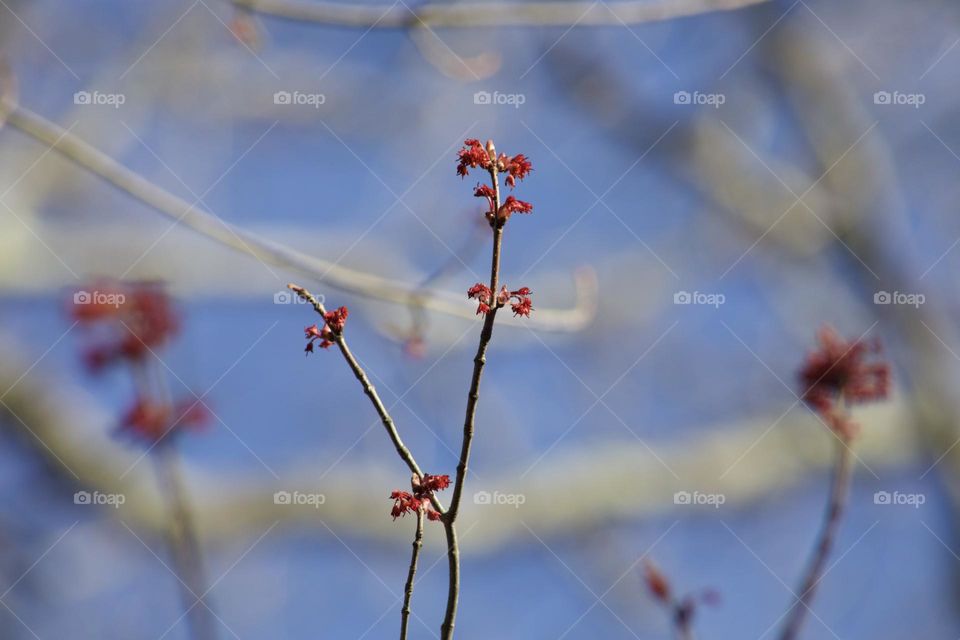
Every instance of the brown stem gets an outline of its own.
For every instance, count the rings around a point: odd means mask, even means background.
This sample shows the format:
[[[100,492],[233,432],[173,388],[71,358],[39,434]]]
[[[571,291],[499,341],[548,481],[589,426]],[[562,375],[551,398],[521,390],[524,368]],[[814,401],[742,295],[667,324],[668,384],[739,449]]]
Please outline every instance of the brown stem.
[[[412,551],[407,580],[405,585],[403,606],[401,612],[401,625],[400,640],[407,640],[409,616],[411,611],[411,601],[414,588],[414,582],[420,551],[422,547],[422,542],[424,530],[424,510],[422,508],[417,510],[417,520],[415,536],[412,545]]]
[[[403,442],[392,418],[366,373],[352,353],[342,333],[334,332],[334,340],[351,370],[361,385],[365,394],[369,398],[398,454],[411,471],[419,478],[423,478],[423,473],[413,455]],[[289,284],[288,288],[295,293],[302,299],[312,305],[315,310],[322,318],[326,312],[324,305],[306,289],[294,284]],[[437,497],[431,494],[431,503],[438,512],[445,513],[442,504]]]
[[[441,640],[452,640],[459,598],[460,574],[460,558],[458,540],[455,525],[466,477],[474,432],[476,410],[483,370],[486,362],[486,350],[492,338],[494,324],[499,306],[498,295],[500,260],[504,221],[498,217],[501,203],[495,151],[488,145],[491,161],[490,175],[495,194],[493,214],[493,242],[490,281],[491,300],[490,309],[485,317],[474,362],[473,372],[468,394],[460,457],[456,472],[456,479],[450,506],[444,517],[444,525],[446,534],[449,572],[448,599],[444,620],[441,627]]]
[[[838,443],[838,455],[828,507],[821,532],[800,591],[799,599],[791,608],[780,640],[793,640],[797,637],[817,587],[822,578],[825,565],[835,541],[840,522],[845,508],[852,472],[852,457],[848,442],[841,439]]]

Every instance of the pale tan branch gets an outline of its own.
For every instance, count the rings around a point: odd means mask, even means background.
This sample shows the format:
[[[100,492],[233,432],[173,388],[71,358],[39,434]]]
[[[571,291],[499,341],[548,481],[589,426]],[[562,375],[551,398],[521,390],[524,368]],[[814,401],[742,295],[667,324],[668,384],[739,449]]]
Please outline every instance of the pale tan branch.
[[[564,1],[428,3],[412,8],[403,3],[391,5],[362,5],[339,2],[309,2],[305,0],[231,0],[235,6],[269,16],[333,26],[354,28],[405,29],[424,26],[453,28],[523,26],[619,26],[661,21],[719,11],[734,10],[758,4],[766,0],[661,0],[612,2]]]
[[[21,107],[8,106],[7,124],[49,146],[63,156],[164,215],[203,235],[243,254],[355,295],[405,305],[409,304],[412,295],[420,294],[423,308],[458,317],[475,318],[475,305],[468,302],[464,294],[445,291],[430,291],[427,295],[404,282],[348,268],[333,262],[311,256],[226,222],[215,215],[167,191],[124,166],[82,139],[41,116]],[[592,321],[596,306],[596,281],[591,272],[583,271],[575,274],[576,298],[572,307],[559,309],[537,309],[537,317],[522,324],[544,331],[576,332],[584,328]],[[513,318],[504,318],[504,324],[522,325]]]
[[[474,495],[468,495],[457,522],[471,534],[463,539],[470,551],[493,550],[529,534],[523,522],[545,536],[584,530],[613,520],[696,513],[695,507],[676,507],[673,492],[700,490],[726,495],[725,508],[747,507],[771,499],[833,465],[832,439],[809,413],[800,408],[785,417],[770,415],[752,420],[692,429],[693,438],[654,444],[656,457],[642,443],[618,441],[556,452],[531,468],[528,463],[498,472],[495,484],[478,482],[473,491],[524,495],[523,505],[478,505]],[[199,537],[211,543],[255,534],[278,520],[287,525],[323,528],[323,524],[349,535],[388,539],[399,544],[408,534],[399,528],[375,526],[386,517],[382,487],[395,484],[397,474],[378,461],[352,461],[350,473],[317,477],[315,451],[279,471],[283,481],[276,480],[251,456],[246,470],[235,472],[212,471],[195,464],[183,464],[185,490],[190,492]],[[23,435],[22,442],[47,458],[50,468],[84,489],[126,494],[124,507],[107,511],[128,524],[162,533],[166,524],[165,504],[154,483],[148,463],[136,463],[139,453],[110,437],[116,419],[100,407],[86,391],[61,378],[53,379],[39,372],[18,382],[0,404],[0,413],[11,413],[5,425]],[[856,455],[879,474],[884,469],[915,464],[920,454],[907,411],[913,399],[903,396],[896,401],[861,409],[860,416],[866,425]],[[32,361],[9,341],[0,341],[6,359],[0,363],[0,388],[9,388]],[[322,492],[327,498],[320,509],[277,504],[273,498],[274,491]],[[955,468],[959,461],[948,456],[940,463]],[[674,470],[682,481],[667,472],[664,465]]]

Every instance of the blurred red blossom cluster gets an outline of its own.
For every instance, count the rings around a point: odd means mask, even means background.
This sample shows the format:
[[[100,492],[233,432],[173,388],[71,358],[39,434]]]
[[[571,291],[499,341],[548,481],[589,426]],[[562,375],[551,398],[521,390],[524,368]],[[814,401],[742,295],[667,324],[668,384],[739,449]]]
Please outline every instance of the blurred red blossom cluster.
[[[820,415],[829,427],[846,440],[856,437],[858,427],[844,410],[843,404],[858,404],[886,398],[889,392],[891,374],[890,365],[882,360],[870,360],[881,352],[881,346],[877,340],[866,341],[862,339],[850,341],[843,338],[829,325],[824,325],[817,333],[818,347],[808,354],[799,374],[803,400]]]
[[[146,357],[152,349],[160,348],[180,330],[179,319],[173,308],[170,300],[160,283],[152,282],[127,283],[109,280],[98,280],[75,292],[69,309],[72,319],[91,331],[92,346],[87,349],[84,357],[87,365],[93,372],[120,361],[136,362]]]
[[[84,361],[90,372],[99,373],[111,365],[125,364],[130,367],[138,384],[134,402],[121,419],[119,429],[121,433],[148,443],[156,443],[168,433],[183,428],[197,428],[209,422],[209,412],[200,400],[185,400],[174,403],[155,399],[147,381],[153,377],[146,372],[159,351],[180,331],[180,319],[163,285],[157,282],[124,282],[104,279],[92,282],[74,292],[69,308],[70,316],[87,331],[91,345],[84,351]]]

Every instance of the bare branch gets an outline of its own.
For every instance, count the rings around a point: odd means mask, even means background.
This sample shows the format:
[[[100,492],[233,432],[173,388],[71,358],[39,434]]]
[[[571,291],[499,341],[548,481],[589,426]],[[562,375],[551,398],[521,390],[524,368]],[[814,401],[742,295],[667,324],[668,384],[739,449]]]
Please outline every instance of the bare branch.
[[[402,440],[394,422],[387,409],[369,378],[349,348],[342,332],[334,332],[333,338],[352,372],[360,383],[365,393],[374,407],[386,431],[398,454],[413,474],[420,478],[424,475],[413,455]],[[297,285],[291,284],[287,287],[305,301],[312,305],[315,311],[323,318],[326,313],[324,305],[306,289]],[[444,508],[435,495],[431,495],[431,502],[438,512],[444,513]]]
[[[404,29],[422,27],[452,27],[457,28],[515,26],[618,26],[661,21],[717,11],[733,10],[758,4],[766,0],[671,0],[625,1],[606,4],[602,2],[573,1],[427,3],[411,9],[406,5],[364,5],[336,2],[309,2],[302,0],[231,0],[236,7],[279,18],[350,28]]]
[[[411,601],[414,587],[414,583],[420,551],[423,545],[424,521],[424,513],[422,508],[417,510],[417,521],[415,535],[412,545],[412,551],[407,580],[405,585],[403,606],[401,612],[401,625],[400,640],[407,640],[409,616],[411,611]]]
[[[31,111],[5,103],[3,107],[8,109],[6,125],[14,127],[50,147],[71,161],[93,173],[157,211],[203,235],[239,252],[355,295],[406,305],[414,294],[423,295],[423,291],[411,288],[407,283],[347,268],[335,263],[308,255],[282,244],[265,239],[251,232],[226,222],[215,215],[176,196],[122,165],[85,141]],[[586,327],[592,319],[596,308],[596,283],[591,273],[578,273],[576,277],[577,292],[575,305],[568,309],[538,309],[537,319],[530,322],[531,327],[548,331],[577,331]],[[462,294],[444,291],[433,291],[421,298],[423,307],[453,316],[471,319],[475,317],[471,306]],[[507,317],[508,324],[520,324]]]

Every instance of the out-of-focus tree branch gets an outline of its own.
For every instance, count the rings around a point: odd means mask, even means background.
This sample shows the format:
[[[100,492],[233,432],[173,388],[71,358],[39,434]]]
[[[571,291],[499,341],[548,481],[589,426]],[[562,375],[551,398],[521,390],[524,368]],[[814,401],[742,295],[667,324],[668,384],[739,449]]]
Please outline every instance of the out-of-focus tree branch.
[[[417,294],[424,308],[458,317],[473,318],[475,310],[463,294],[444,291],[431,291],[428,296],[404,282],[348,268],[339,264],[308,255],[282,244],[271,241],[224,221],[215,215],[167,191],[127,168],[80,138],[35,113],[20,107],[10,107],[6,115],[6,123],[47,145],[65,157],[166,216],[219,243],[269,264],[284,268],[299,275],[360,296],[406,305]],[[546,331],[577,331],[586,327],[593,318],[596,305],[596,283],[592,272],[582,271],[575,275],[576,294],[571,308],[560,309],[538,308],[538,317],[522,324]],[[521,324],[517,319],[507,318],[506,324]]]
[[[675,509],[674,492],[695,489],[725,494],[727,506],[747,506],[776,496],[832,464],[832,436],[815,437],[823,427],[801,407],[781,419],[771,415],[737,423],[715,425],[690,439],[656,446],[656,457],[642,443],[618,442],[554,454],[533,467],[498,471],[496,484],[475,482],[475,490],[525,495],[521,508],[509,505],[477,507],[474,499],[465,500],[460,518],[466,548],[491,550],[527,534],[524,522],[544,535],[589,529],[612,518],[651,516]],[[0,407],[10,418],[3,422],[23,435],[23,443],[48,459],[50,468],[83,489],[125,494],[126,502],[115,514],[126,522],[162,533],[165,522],[164,504],[146,463],[137,463],[137,453],[111,438],[112,418],[86,392],[65,380],[48,378],[40,371],[16,381],[31,362],[9,341],[2,342],[5,358],[0,364],[0,388],[11,388]],[[195,510],[198,534],[210,542],[257,532],[275,522],[321,528],[325,525],[359,536],[405,537],[403,530],[374,526],[385,518],[381,487],[396,485],[397,476],[378,464],[351,463],[351,474],[332,474],[318,481],[315,460],[281,470],[282,480],[257,481],[249,471],[236,473],[215,472],[185,463],[184,480]],[[904,401],[863,408],[860,417],[869,426],[857,448],[857,464],[868,464],[873,471],[916,461],[918,444],[911,435]],[[322,509],[276,504],[272,495],[278,490],[325,494]],[[481,511],[495,508],[495,517]],[[355,477],[366,479],[358,486]]]
[[[766,0],[665,0],[605,2],[556,1],[427,3],[412,8],[404,3],[389,5],[362,5],[338,2],[308,2],[304,0],[231,0],[236,7],[275,17],[341,27],[389,29],[404,29],[420,27],[453,27],[457,28],[513,26],[616,26],[661,21],[717,11],[733,10],[761,3]]]

